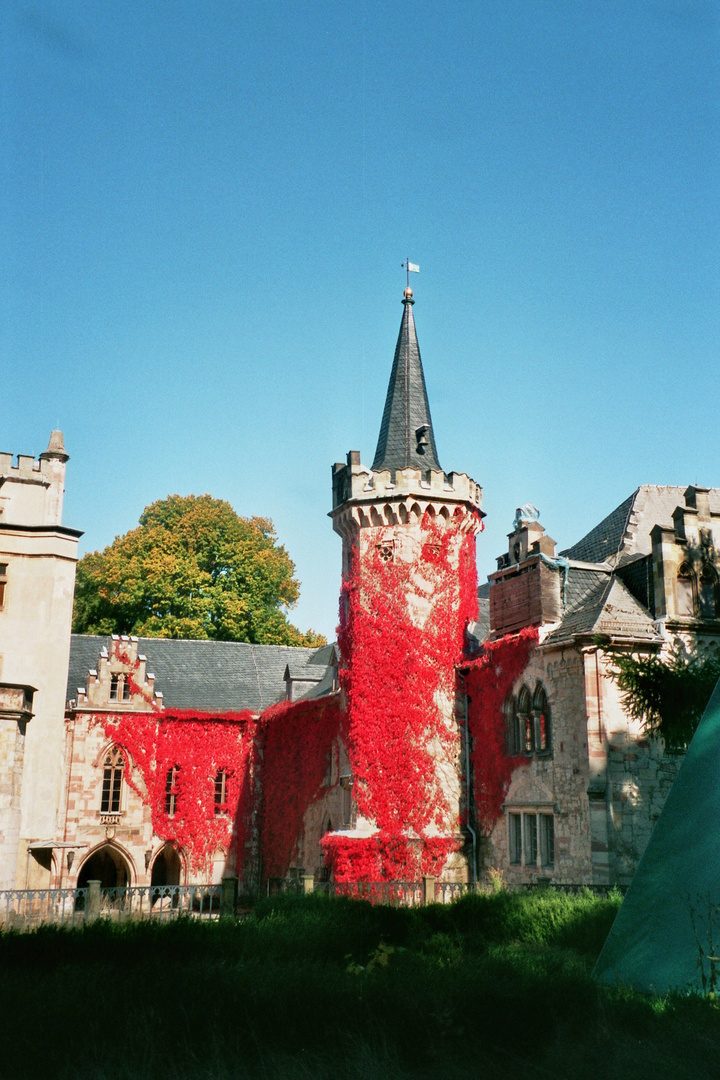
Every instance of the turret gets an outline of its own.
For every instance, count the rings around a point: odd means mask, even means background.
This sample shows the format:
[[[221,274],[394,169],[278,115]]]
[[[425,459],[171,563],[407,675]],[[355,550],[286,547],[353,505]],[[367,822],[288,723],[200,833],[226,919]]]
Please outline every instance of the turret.
[[[462,876],[460,737],[455,711],[455,665],[462,658],[467,624],[476,614],[475,536],[482,529],[481,487],[465,473],[445,473],[439,462],[412,310],[413,294],[408,287],[403,297],[403,312],[373,466],[363,466],[359,451],[350,451],[346,462],[333,465],[333,526],[343,539],[343,593],[340,642],[343,665],[341,676],[348,708],[347,741],[357,812],[357,828],[327,837],[323,844],[330,866],[366,877],[373,873],[404,878],[420,873]],[[360,853],[371,852],[376,863],[361,862]]]

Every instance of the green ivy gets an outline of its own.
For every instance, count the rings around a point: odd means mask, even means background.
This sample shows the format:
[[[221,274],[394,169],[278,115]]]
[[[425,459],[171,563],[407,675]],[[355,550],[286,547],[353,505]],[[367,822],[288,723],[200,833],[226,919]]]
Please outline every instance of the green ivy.
[[[714,653],[703,656],[688,655],[681,645],[676,645],[666,660],[654,655],[637,657],[630,655],[616,657],[613,674],[622,693],[623,705],[634,718],[642,720],[649,734],[662,737],[668,751],[681,752],[687,748],[720,675],[720,661]]]

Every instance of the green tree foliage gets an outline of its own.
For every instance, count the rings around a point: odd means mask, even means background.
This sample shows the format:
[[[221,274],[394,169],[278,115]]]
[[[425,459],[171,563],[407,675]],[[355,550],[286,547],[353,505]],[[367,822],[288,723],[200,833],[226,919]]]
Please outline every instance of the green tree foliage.
[[[284,547],[278,544],[271,520],[259,517],[241,518],[227,502],[206,496],[172,496],[146,507],[137,528],[118,538],[102,552],[89,553],[78,563],[73,624],[74,632],[134,634],[140,636],[244,641],[255,643],[317,646],[325,643],[324,637],[311,631],[304,635],[290,623],[284,610],[295,603],[300,592],[293,565]]]
[[[667,660],[654,655],[636,657],[628,655],[616,657],[614,675],[623,696],[623,704],[632,716],[643,721],[646,729],[652,734],[662,736],[669,751],[681,751],[687,748],[720,675],[720,661],[713,653],[704,656],[690,655],[680,646],[674,648]]]

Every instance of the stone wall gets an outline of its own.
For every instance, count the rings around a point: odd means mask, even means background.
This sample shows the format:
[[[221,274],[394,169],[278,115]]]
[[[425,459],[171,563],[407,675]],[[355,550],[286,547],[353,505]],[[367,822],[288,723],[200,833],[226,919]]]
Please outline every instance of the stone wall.
[[[104,762],[107,752],[112,746],[101,725],[92,723],[92,714],[81,713],[66,722],[66,753],[69,764],[64,811],[64,838],[77,844],[76,854],[71,871],[64,867],[59,885],[74,887],[86,858],[105,843],[114,845],[126,861],[130,871],[129,885],[149,884],[150,871],[145,866],[145,851],[153,851],[153,833],[150,809],[124,776],[120,809],[117,813],[101,813],[101,800]],[[143,792],[142,778],[136,770],[132,772],[133,783]],[[132,769],[132,760],[125,753],[126,771]]]
[[[552,751],[546,756],[534,754],[514,771],[504,805],[504,810],[490,836],[485,860],[486,870],[495,869],[510,884],[527,884],[542,879],[571,884],[590,883],[592,879],[590,844],[588,786],[588,756],[583,679],[583,662],[581,656],[573,647],[546,652],[536,650],[522,677],[513,686],[516,698],[524,684],[533,693],[538,682],[542,683],[548,698],[552,729]],[[551,867],[510,865],[508,814],[512,813],[552,813],[554,817],[555,864]]]
[[[52,842],[56,837],[63,782],[63,724],[78,538],[81,533],[61,526],[66,457],[61,433],[53,432],[48,449],[38,459],[21,454],[14,465],[12,455],[0,454],[0,563],[6,564],[6,584],[0,612],[0,677],[8,682],[35,687],[33,717],[27,725],[22,769],[15,782],[22,780],[20,832],[15,850],[16,869],[13,883],[22,888],[32,878],[35,885],[50,885],[51,859],[30,854],[27,845]],[[0,768],[9,767],[6,759]]]

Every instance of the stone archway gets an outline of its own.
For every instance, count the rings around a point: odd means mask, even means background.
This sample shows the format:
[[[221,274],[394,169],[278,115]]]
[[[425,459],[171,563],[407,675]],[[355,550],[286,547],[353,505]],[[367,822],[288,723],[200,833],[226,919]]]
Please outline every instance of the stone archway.
[[[100,880],[102,888],[126,887],[129,883],[131,875],[129,865],[119,850],[111,845],[107,844],[98,849],[88,857],[81,867],[78,875],[77,888],[85,888],[90,880]]]
[[[151,886],[180,885],[182,872],[182,861],[176,848],[170,843],[166,843],[156,857],[152,865]]]

